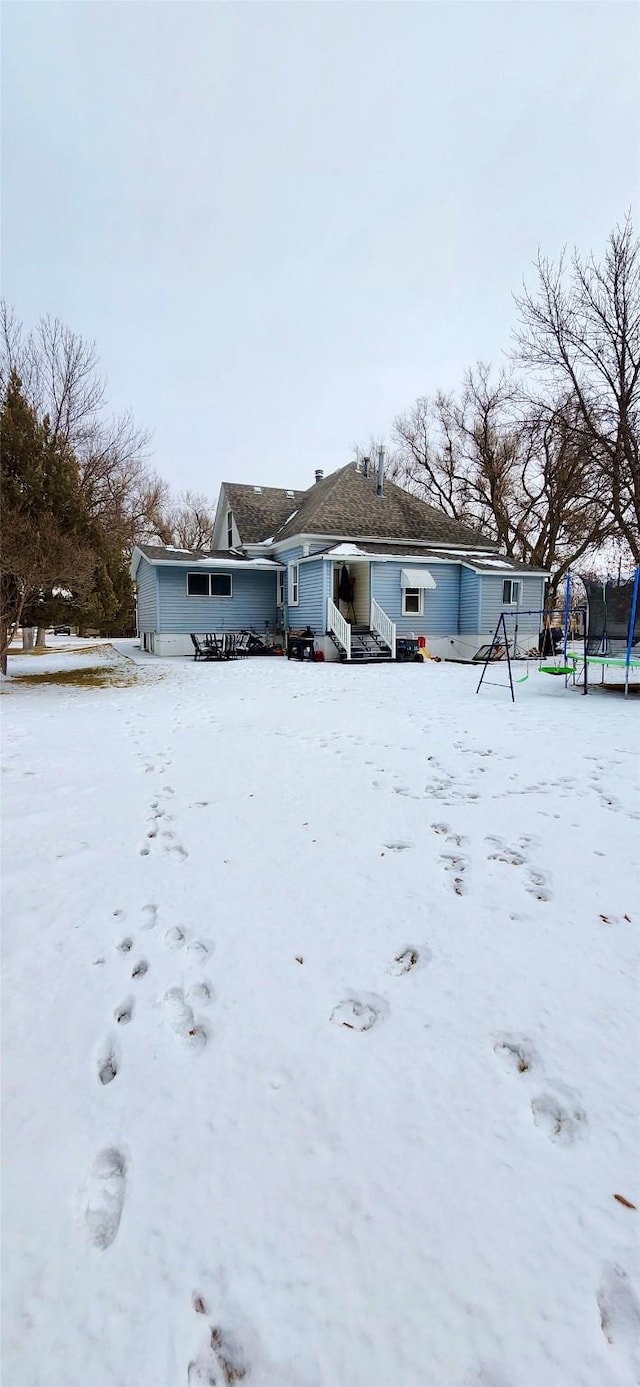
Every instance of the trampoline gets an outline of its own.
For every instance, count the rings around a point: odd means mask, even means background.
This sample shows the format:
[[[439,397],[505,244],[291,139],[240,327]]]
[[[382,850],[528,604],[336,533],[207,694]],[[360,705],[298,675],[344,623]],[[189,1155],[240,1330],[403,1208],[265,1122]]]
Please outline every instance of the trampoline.
[[[601,683],[605,686],[605,669],[624,670],[623,685],[625,696],[637,686],[630,684],[630,671],[640,671],[640,566],[631,579],[617,582],[610,580],[600,582],[588,579],[581,579],[587,598],[587,626],[584,652],[567,652],[575,670],[579,664],[583,663],[585,690],[588,682],[589,666],[600,666],[602,671]]]

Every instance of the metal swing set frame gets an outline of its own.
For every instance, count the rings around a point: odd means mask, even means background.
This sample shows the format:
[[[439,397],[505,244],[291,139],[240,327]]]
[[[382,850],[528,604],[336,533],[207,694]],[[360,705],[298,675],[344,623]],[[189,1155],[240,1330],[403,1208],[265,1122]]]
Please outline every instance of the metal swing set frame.
[[[564,677],[566,689],[571,679],[573,687],[581,685],[583,694],[588,693],[588,672],[591,664],[601,664],[603,684],[605,667],[625,669],[624,694],[628,697],[630,670],[640,670],[640,658],[633,655],[633,647],[640,642],[640,566],[629,583],[613,585],[593,583],[569,572],[565,580],[563,612],[561,657],[553,664],[543,664],[544,653],[539,652],[538,672]],[[514,684],[528,680],[530,652],[527,652],[527,669],[525,674],[514,679],[513,660],[517,658],[518,622],[523,617],[537,617],[542,620],[544,633],[550,632],[550,612],[544,609],[530,609],[502,610],[485,657],[476,694],[484,682],[504,688],[506,684],[486,678],[489,665],[506,659],[511,700],[515,702]],[[627,597],[630,602],[628,622],[623,633],[610,636],[607,627],[607,592],[624,591]],[[569,643],[571,615],[578,612],[583,614],[582,652],[578,653]],[[577,577],[584,587],[586,602],[578,608],[572,606],[573,585]],[[611,618],[615,633],[621,627],[620,613]],[[511,639],[507,629],[507,620],[516,622]],[[612,644],[622,646],[620,653],[612,651]]]

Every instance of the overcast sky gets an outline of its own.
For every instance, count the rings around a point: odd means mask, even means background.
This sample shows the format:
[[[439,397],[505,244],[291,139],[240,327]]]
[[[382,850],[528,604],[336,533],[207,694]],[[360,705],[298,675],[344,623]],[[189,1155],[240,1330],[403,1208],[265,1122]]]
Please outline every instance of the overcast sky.
[[[538,246],[555,257],[565,243],[601,248],[608,231],[638,197],[640,8],[632,3],[361,4],[357,3],[5,3],[3,23],[3,293],[28,324],[48,310],[97,343],[114,411],[130,407],[139,423],[153,430],[153,463],[172,484],[216,493],[222,478],[300,488],[352,458],[352,444],[390,431],[394,416],[421,394],[455,386],[474,359],[499,361],[513,322],[512,291],[529,270]]]

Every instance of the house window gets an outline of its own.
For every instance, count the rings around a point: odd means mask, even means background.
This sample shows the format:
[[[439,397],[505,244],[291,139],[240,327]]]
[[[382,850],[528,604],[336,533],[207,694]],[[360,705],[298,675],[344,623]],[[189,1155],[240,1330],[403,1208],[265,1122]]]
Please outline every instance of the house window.
[[[187,595],[193,597],[198,596],[232,598],[232,575],[227,573],[219,573],[211,574],[191,572],[187,574]]]
[[[519,605],[521,600],[521,589],[522,585],[520,581],[507,579],[503,581],[503,593],[502,595],[503,605]]]
[[[278,571],[278,591],[277,602],[278,606],[283,607],[285,603],[285,571],[283,569]]]
[[[298,605],[299,595],[299,563],[289,563],[289,601],[290,605]]]
[[[408,616],[415,615],[422,616],[423,612],[423,588],[403,588],[403,615]]]
[[[187,573],[187,592],[189,596],[209,596],[209,575],[205,573]]]
[[[227,511],[227,546],[230,550],[233,546],[233,516],[232,511]]]

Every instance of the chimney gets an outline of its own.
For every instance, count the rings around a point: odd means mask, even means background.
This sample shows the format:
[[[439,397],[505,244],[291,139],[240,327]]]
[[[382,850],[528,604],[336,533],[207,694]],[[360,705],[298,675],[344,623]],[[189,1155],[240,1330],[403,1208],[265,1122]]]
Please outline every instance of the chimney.
[[[378,452],[377,486],[376,491],[377,496],[382,497],[383,493],[384,463],[384,448],[380,445]]]
[[[320,483],[323,479],[324,473],[322,469],[315,469],[315,482],[316,484]]]
[[[368,478],[369,474],[369,467],[370,459],[368,455],[363,458],[363,473],[365,478]]]

